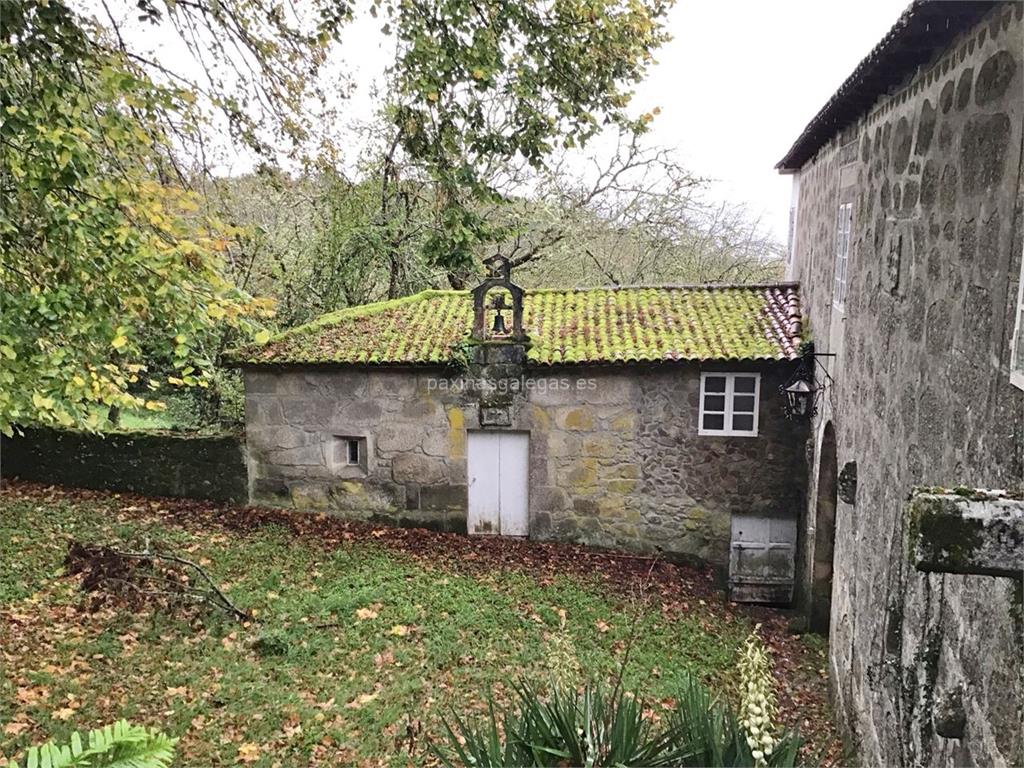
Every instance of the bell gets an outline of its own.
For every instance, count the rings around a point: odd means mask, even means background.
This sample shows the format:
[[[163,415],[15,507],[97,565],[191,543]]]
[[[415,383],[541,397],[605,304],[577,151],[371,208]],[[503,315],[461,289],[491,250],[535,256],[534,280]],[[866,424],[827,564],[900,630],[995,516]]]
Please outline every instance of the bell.
[[[497,311],[495,314],[492,330],[492,335],[507,335],[508,332],[504,321],[504,317],[501,311]]]

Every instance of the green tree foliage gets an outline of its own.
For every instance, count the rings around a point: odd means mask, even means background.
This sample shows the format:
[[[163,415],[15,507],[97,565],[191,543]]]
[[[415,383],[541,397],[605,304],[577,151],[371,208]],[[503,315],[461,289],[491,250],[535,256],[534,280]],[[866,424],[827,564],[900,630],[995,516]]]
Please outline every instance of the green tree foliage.
[[[158,731],[134,725],[122,720],[103,728],[90,731],[84,738],[77,732],[72,732],[68,745],[57,745],[54,741],[28,750],[25,759],[26,768],[167,768],[174,758],[174,747],[177,741]],[[11,761],[7,768],[18,768],[18,762]]]
[[[443,282],[445,271],[427,264],[422,248],[431,222],[430,189],[425,182],[409,179],[393,186],[385,185],[378,174],[380,166],[365,166],[363,179],[353,182],[332,171],[294,178],[266,168],[247,176],[216,180],[217,204],[225,215],[242,226],[244,233],[232,247],[231,274],[242,289],[276,299],[277,320],[284,328],[302,323],[328,311],[385,298],[395,298]]]
[[[609,123],[640,132],[651,115],[635,119],[627,114],[631,85],[641,80],[656,48],[667,39],[661,25],[671,2],[660,0],[537,1],[385,0],[382,5],[399,41],[391,88],[390,111],[398,142],[438,185],[437,226],[425,245],[428,258],[453,272],[471,266],[475,245],[501,236],[478,211],[479,203],[500,198],[500,191],[488,176],[488,168],[522,158],[534,168],[542,167],[555,148],[583,145]]]
[[[58,2],[6,5],[0,51],[0,163],[5,203],[0,212],[0,358],[0,429],[9,433],[13,424],[30,422],[99,427],[98,406],[161,408],[156,392],[165,382],[146,377],[146,360],[156,355],[173,362],[172,385],[205,384],[211,362],[197,342],[210,327],[224,323],[245,329],[265,308],[236,289],[222,274],[222,256],[232,229],[198,215],[195,197],[170,180],[169,141],[161,121],[192,98],[187,91],[157,85],[133,69],[119,53],[102,47],[103,31],[89,26]]]
[[[516,280],[528,287],[565,287],[659,283],[764,282],[780,278],[782,250],[759,221],[739,206],[708,202],[704,181],[693,176],[666,150],[643,146],[635,136],[626,138],[616,149],[584,159],[577,153],[557,152],[541,172],[513,162],[493,165],[488,179],[502,191],[498,200],[476,204],[475,211],[500,238],[474,246],[474,260],[482,261],[496,253],[509,257],[516,269]],[[270,171],[218,181],[219,201],[229,218],[250,233],[233,248],[234,275],[244,289],[276,298],[280,326],[291,326],[336,309],[451,284],[451,273],[431,261],[424,246],[436,232],[434,216],[441,193],[434,182],[385,148],[371,146],[354,182],[332,172],[294,178]]]
[[[330,0],[284,5],[271,0],[117,0],[97,3],[95,19],[62,0],[28,0],[5,4],[0,47],[0,166],[5,202],[0,218],[2,317],[0,328],[0,429],[31,422],[99,428],[103,407],[159,409],[161,387],[210,384],[209,370],[228,337],[223,326],[251,332],[265,309],[224,277],[226,265],[237,279],[237,240],[253,236],[217,219],[190,189],[209,174],[206,151],[211,132],[225,128],[235,143],[270,159],[317,160],[299,168],[334,168],[339,157],[319,128],[330,123],[332,98],[319,74],[352,14],[350,6]],[[631,85],[641,78],[663,36],[664,0],[559,1],[449,0],[442,2],[375,0],[368,6],[397,43],[384,109],[391,129],[371,179],[335,196],[308,264],[312,282],[351,301],[367,297],[371,276],[386,275],[387,295],[399,295],[439,268],[454,285],[464,278],[480,246],[507,235],[482,215],[481,206],[502,199],[489,168],[516,159],[539,169],[556,146],[582,145],[605,123],[641,131],[646,118],[632,120],[626,113]],[[139,41],[148,31],[165,43],[155,54]],[[427,181],[429,195],[415,193]]]

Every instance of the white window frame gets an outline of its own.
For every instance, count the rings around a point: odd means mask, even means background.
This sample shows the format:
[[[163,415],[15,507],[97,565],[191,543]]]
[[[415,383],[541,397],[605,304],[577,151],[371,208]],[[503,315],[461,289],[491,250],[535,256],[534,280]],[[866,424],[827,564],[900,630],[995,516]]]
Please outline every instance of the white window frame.
[[[852,228],[852,202],[839,204],[837,216],[836,247],[833,292],[833,304],[835,308],[841,311],[845,310],[848,288],[848,271],[850,244]]]
[[[787,243],[786,256],[786,265],[792,264],[795,244],[795,234],[797,210],[796,206],[792,205],[789,210]]]
[[[1010,380],[1012,385],[1024,390],[1024,250],[1022,250],[1022,260],[1016,308],[1016,320],[1014,334],[1011,345],[1010,372]]]
[[[701,373],[698,424],[698,435],[713,436],[746,437],[754,437],[758,436],[760,400],[760,373],[748,372],[730,372],[708,371]],[[737,377],[754,379],[754,397],[753,426],[751,430],[737,430],[732,428],[734,412],[735,381]],[[705,384],[708,377],[726,378],[726,382],[724,411],[705,411]],[[723,414],[723,430],[707,429],[704,426],[704,414]],[[739,393],[744,396],[750,393]],[[715,395],[723,393],[708,393]],[[748,414],[745,410],[741,414]]]

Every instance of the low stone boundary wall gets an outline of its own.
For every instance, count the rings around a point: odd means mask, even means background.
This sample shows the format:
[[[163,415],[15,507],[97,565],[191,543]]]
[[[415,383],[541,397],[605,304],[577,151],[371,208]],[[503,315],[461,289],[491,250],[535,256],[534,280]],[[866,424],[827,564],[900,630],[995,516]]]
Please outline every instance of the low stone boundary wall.
[[[0,440],[0,476],[83,488],[140,493],[145,495],[184,497],[218,501],[245,502],[248,497],[248,482],[243,438],[239,435],[196,435],[150,432],[119,432],[100,435],[57,429],[25,429],[23,434]]]

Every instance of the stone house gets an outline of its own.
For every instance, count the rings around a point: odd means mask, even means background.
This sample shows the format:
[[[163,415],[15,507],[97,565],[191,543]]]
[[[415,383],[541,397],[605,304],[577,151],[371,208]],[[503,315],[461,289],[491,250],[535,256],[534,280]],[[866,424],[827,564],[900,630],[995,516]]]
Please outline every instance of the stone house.
[[[701,561],[725,568],[732,552],[734,588],[758,599],[790,599],[797,515],[804,503],[803,461],[807,423],[786,419],[786,398],[780,391],[798,367],[802,341],[798,290],[792,285],[626,288],[519,291],[504,267],[472,292],[430,290],[405,298],[338,311],[238,355],[244,373],[251,499],[412,526],[579,542]]]
[[[1024,706],[1021,593],[1024,505],[1004,496],[1002,538],[988,536],[980,494],[953,494],[965,517],[945,520],[938,562],[916,556],[923,530],[908,497],[916,486],[1014,489],[1024,480],[1024,303],[1022,296],[1022,115],[1024,108],[1022,10],[1020,2],[919,2],[914,2],[806,128],[777,167],[794,179],[788,278],[799,281],[810,333],[816,342],[819,401],[812,427],[813,459],[809,465],[808,506],[801,520],[797,599],[817,627],[829,627],[831,675],[839,718],[867,765],[1023,765],[1022,710]],[[1002,563],[994,563],[987,552],[1002,546]]]

